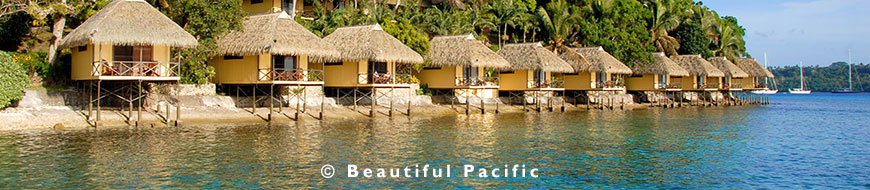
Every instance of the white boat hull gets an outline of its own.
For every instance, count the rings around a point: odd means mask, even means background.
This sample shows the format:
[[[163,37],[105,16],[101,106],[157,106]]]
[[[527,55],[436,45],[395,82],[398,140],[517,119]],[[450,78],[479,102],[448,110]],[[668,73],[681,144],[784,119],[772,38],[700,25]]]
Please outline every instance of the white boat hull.
[[[778,93],[778,90],[753,90],[755,91],[751,91],[751,93],[759,95],[773,95]]]
[[[797,94],[801,95],[806,94],[811,94],[812,91],[810,90],[805,90],[795,89],[793,90],[789,90],[789,93],[792,94]]]

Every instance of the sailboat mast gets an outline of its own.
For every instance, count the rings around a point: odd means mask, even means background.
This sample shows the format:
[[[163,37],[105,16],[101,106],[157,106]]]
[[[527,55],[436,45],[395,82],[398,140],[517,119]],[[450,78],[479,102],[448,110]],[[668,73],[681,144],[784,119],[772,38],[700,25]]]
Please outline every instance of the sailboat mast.
[[[802,60],[799,64],[800,70],[800,76],[801,74],[800,83],[800,89],[803,90],[804,90],[804,82],[803,73]]]
[[[852,67],[851,69],[852,61],[852,52],[850,48],[849,51],[849,68],[848,66],[849,72],[849,86],[850,92],[853,88],[852,79]]]
[[[767,54],[768,53],[764,52],[764,66],[766,70],[768,66],[768,61]],[[769,82],[767,77],[765,77],[765,85],[769,87]]]

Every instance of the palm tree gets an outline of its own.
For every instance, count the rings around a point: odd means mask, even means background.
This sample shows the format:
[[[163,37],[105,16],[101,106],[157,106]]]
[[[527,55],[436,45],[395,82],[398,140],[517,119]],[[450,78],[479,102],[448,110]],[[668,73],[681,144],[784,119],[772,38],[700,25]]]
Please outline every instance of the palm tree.
[[[677,39],[669,35],[668,32],[677,28],[683,19],[683,15],[686,15],[688,10],[681,6],[678,0],[651,0],[644,3],[652,10],[653,14],[652,22],[650,24],[650,32],[655,45],[658,49],[658,50],[666,53],[670,55],[676,55],[676,49],[678,49],[680,45]]]
[[[564,0],[557,0],[549,3],[542,7],[538,8],[537,14],[540,19],[544,29],[547,33],[549,37],[552,50],[557,53],[563,48],[567,48],[565,42],[571,36],[575,34],[575,26],[576,20],[580,18],[578,14],[571,14],[579,11],[578,7],[569,4]]]
[[[503,37],[507,35],[507,28],[509,25],[513,26],[520,22],[521,22],[519,14],[524,11],[520,8],[516,6],[515,0],[496,0],[490,3],[492,4],[484,7],[484,10],[491,13],[495,18],[496,24],[503,26],[499,30],[499,46],[501,47],[503,43]]]
[[[742,35],[738,33],[739,28],[738,28],[727,21],[723,19],[719,19],[717,23],[718,33],[718,41],[716,41],[717,49],[713,50],[716,56],[724,56],[732,60],[735,58],[745,56],[745,42]]]

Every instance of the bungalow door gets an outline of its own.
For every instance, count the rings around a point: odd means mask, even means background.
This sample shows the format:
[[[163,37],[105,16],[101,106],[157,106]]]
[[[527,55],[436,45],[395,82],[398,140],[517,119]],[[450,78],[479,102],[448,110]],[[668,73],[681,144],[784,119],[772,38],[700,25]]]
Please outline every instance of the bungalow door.
[[[467,66],[463,68],[463,76],[466,82],[466,85],[472,86],[476,84],[479,80],[478,79],[478,67]]]
[[[666,75],[658,75],[658,79],[656,87],[660,89],[668,88],[667,87],[668,83],[667,85],[668,76]]]
[[[388,67],[386,62],[370,62],[368,69],[368,76],[370,83],[375,84],[384,84],[389,82],[393,79],[390,79]]]
[[[123,76],[144,76],[147,74],[154,74],[154,68],[157,65],[153,63],[144,64],[147,62],[153,62],[153,51],[151,46],[113,46],[113,62],[110,68],[104,68],[104,74]]]
[[[607,80],[606,73],[602,72],[597,72],[596,75],[596,82],[597,88],[603,88],[606,86]]]
[[[546,84],[546,74],[543,70],[539,69],[535,69],[537,70],[534,70],[533,78],[534,82],[534,87],[538,88],[540,87],[544,87],[544,84]]]
[[[296,61],[296,56],[290,56],[272,55],[273,61],[272,68],[273,74],[273,80],[286,81],[295,81],[299,80],[303,78],[303,73],[298,71],[298,65]]]
[[[282,10],[286,12],[289,15],[294,16],[295,14],[295,1],[297,0],[282,0],[281,6]]]
[[[705,88],[706,86],[705,82],[706,78],[706,76],[696,76],[696,80],[697,88],[700,89]]]

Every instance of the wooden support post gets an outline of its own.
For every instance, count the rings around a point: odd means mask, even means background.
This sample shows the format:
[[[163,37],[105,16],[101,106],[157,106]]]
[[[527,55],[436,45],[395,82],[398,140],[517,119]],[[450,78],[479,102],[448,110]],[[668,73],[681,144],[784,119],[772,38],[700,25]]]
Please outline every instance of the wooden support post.
[[[166,114],[165,121],[165,122],[168,126],[171,122],[169,121],[171,121],[170,119],[171,113],[170,108],[170,104],[169,100],[166,100],[165,103]]]
[[[483,95],[478,95],[480,96],[476,96],[480,99],[481,105],[481,114],[485,114],[486,112],[486,103]]]
[[[298,121],[300,119],[301,113],[301,102],[300,97],[301,97],[298,93],[299,86],[297,84],[297,87],[294,91],[293,93],[296,101],[296,106],[294,115],[294,119]]]
[[[377,88],[373,87],[372,86],[370,97],[371,95],[370,111],[369,115],[370,117],[374,117],[375,111],[375,107],[377,104]]]
[[[324,113],[325,97],[325,90],[323,90],[323,94],[320,97],[320,111],[318,119],[321,120],[323,120]],[[322,85],[321,88],[323,88]],[[340,99],[340,96],[339,97]]]
[[[139,80],[138,83],[137,87],[138,89],[138,94],[137,98],[138,102],[137,118],[136,125],[137,127],[141,125],[142,119],[142,109],[143,105],[142,88],[142,80]]]
[[[302,89],[303,96],[302,97],[302,113],[307,113],[307,88],[306,86],[302,86],[298,85],[299,86],[297,87]]]
[[[498,114],[500,111],[499,106],[500,102],[500,98],[498,94],[498,92],[496,92],[495,99],[496,100],[495,103],[496,101],[495,107],[496,105],[495,109],[495,113]]]
[[[586,101],[586,109],[589,110],[590,110],[590,106],[591,102],[589,96],[588,98],[588,94],[586,98],[585,97]]]
[[[388,112],[389,117],[391,117],[393,116],[394,104],[394,91],[395,89],[392,85],[390,88],[390,98],[389,96],[390,104],[389,108],[390,110]]]
[[[267,119],[270,123],[272,120],[273,113],[274,107],[274,84],[270,84],[269,101],[269,113],[267,117]]]
[[[252,106],[252,113],[256,115],[257,100],[256,99],[256,86],[255,84],[252,88],[252,94],[251,98]]]
[[[100,126],[101,118],[101,107],[100,103],[101,97],[101,80],[98,80],[97,83],[97,90],[96,105],[97,107],[96,112],[96,116],[95,127],[99,127]]]
[[[182,126],[181,111],[182,106],[181,101],[182,100],[177,97],[176,98],[176,115],[175,126],[177,127]],[[179,81],[176,84],[176,96],[178,96],[179,95],[181,90]]]
[[[465,90],[464,92],[466,103],[465,102],[466,106],[465,111],[466,115],[469,115],[470,113],[470,100],[468,90]]]
[[[129,84],[130,88],[128,91],[128,104],[129,108],[127,116],[127,121],[128,125],[133,124],[132,122],[133,120],[133,90],[132,88],[133,84]]]
[[[357,89],[359,88],[353,88],[353,110],[356,111],[357,111],[357,103],[358,105],[357,100],[358,100],[357,97]]]
[[[519,97],[521,98],[523,105],[523,111],[528,111],[527,108],[527,102],[525,96],[525,91],[521,92],[523,93],[522,96]]]
[[[562,90],[563,94],[560,99],[561,103],[561,112],[565,112],[566,110],[565,103],[566,103],[565,99],[566,97],[566,93],[567,92],[563,91]]]
[[[414,91],[409,87],[407,97],[408,98],[407,111],[408,116],[411,116],[411,107],[413,95]]]
[[[93,109],[93,101],[94,103],[93,96],[93,85],[94,87],[93,81],[88,81],[88,94],[89,98],[88,105],[88,112],[87,119],[89,122],[93,120],[94,120]]]

